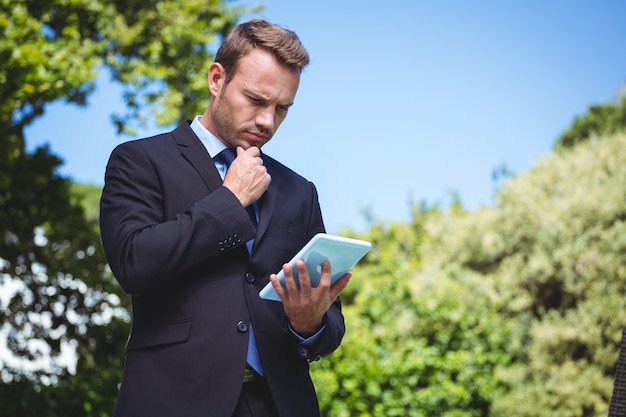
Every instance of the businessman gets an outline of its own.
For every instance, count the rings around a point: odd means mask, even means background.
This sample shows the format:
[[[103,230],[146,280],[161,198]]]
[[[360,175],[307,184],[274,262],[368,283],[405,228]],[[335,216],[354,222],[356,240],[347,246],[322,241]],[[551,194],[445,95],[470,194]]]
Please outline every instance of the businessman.
[[[107,166],[101,204],[101,235],[109,265],[124,291],[132,296],[133,318],[122,381],[114,416],[272,416],[295,417],[320,416],[318,402],[309,373],[309,362],[330,354],[340,345],[345,329],[338,297],[352,276],[348,273],[330,286],[331,265],[324,261],[320,285],[312,288],[304,262],[297,262],[299,285],[294,282],[294,271],[286,263],[314,234],[325,231],[315,185],[262,152],[261,147],[271,139],[294,103],[303,68],[308,64],[309,56],[294,32],[259,19],[238,25],[225,39],[208,71],[209,104],[205,112],[170,132],[122,144],[113,151]],[[283,302],[262,300],[257,293],[270,281]],[[275,273],[283,268],[286,279],[286,289],[278,282]]]

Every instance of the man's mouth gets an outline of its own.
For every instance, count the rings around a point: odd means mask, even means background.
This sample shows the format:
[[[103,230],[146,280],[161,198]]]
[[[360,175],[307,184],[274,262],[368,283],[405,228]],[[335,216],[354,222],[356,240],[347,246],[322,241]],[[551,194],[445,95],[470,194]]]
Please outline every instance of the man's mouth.
[[[247,134],[248,138],[252,140],[254,142],[264,142],[268,140],[269,136],[268,134],[260,132],[252,132],[248,131]]]

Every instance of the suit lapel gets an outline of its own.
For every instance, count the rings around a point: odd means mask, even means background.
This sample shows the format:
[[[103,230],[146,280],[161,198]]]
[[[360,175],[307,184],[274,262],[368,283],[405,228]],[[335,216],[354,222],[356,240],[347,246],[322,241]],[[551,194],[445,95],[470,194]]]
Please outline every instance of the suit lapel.
[[[190,127],[189,122],[184,122],[172,132],[175,141],[179,147],[182,156],[194,167],[210,191],[213,191],[221,186],[222,182],[221,178],[212,160],[205,147]]]

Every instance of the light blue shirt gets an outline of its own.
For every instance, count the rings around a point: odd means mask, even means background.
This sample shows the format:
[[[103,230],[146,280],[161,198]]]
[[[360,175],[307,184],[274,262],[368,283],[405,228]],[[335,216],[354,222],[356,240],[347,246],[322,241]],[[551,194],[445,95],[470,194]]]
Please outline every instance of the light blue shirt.
[[[205,128],[200,122],[201,115],[197,115],[193,120],[190,127],[205,147],[212,159],[225,149],[228,147],[220,140]],[[226,168],[224,164],[218,161],[215,164],[223,179],[226,172]]]

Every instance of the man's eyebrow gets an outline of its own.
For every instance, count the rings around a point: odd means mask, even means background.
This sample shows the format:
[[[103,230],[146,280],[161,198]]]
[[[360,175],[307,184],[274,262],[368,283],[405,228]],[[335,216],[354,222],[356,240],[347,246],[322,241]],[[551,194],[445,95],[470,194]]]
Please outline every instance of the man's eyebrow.
[[[255,99],[266,101],[268,101],[268,98],[264,95],[251,89],[246,88],[243,90],[245,94]],[[291,102],[283,103],[278,103],[279,106],[284,108],[288,108],[294,105],[294,101],[289,101]]]
[[[261,94],[252,90],[246,89],[245,91],[244,89],[244,94],[256,99],[268,100],[267,99],[267,98]]]

